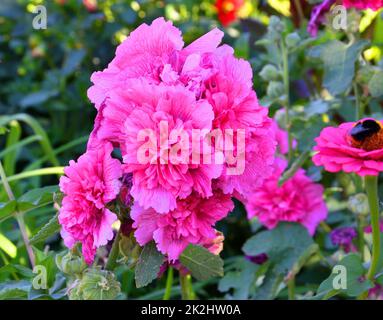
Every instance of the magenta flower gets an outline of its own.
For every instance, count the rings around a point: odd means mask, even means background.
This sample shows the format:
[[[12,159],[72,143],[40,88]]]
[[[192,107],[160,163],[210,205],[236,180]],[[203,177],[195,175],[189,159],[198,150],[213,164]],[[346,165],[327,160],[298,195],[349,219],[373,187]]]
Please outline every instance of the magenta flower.
[[[144,208],[152,207],[163,213],[175,208],[176,198],[184,198],[194,190],[205,196],[211,195],[211,180],[219,178],[219,187],[226,193],[231,194],[235,192],[245,197],[255,185],[260,185],[264,179],[271,174],[275,151],[275,139],[267,109],[259,105],[256,95],[252,88],[252,71],[248,62],[234,57],[234,50],[227,45],[219,46],[223,33],[216,28],[184,48],[180,31],[162,18],[158,18],[150,25],[143,24],[133,32],[117,49],[115,58],[104,71],[94,73],[92,77],[93,85],[88,92],[88,96],[96,105],[98,112],[90,146],[96,145],[104,140],[110,141],[116,146],[121,148],[127,170],[133,173],[133,183],[132,194]],[[170,120],[172,129],[185,127],[189,132],[194,128],[213,130],[233,130],[231,135],[237,144],[226,149],[231,151],[232,157],[225,155],[225,166],[180,166],[176,169],[169,165],[163,166],[136,166],[137,159],[133,159],[141,145],[137,143],[137,130],[157,127],[162,120]],[[172,104],[181,102],[180,106],[163,110]],[[170,101],[168,106],[162,105],[165,100]],[[178,113],[181,109],[189,112]],[[238,131],[243,132],[243,137],[239,135]]]
[[[323,187],[319,184],[312,182],[303,169],[299,169],[294,176],[287,180],[282,186],[278,186],[279,179],[287,166],[287,161],[278,157],[275,162],[275,170],[272,176],[266,180],[261,187],[256,188],[246,204],[249,219],[257,217],[262,224],[271,229],[277,226],[280,221],[301,223],[308,230],[311,235],[313,235],[319,223],[326,219],[328,211],[325,203],[323,199]]]
[[[318,143],[313,149],[318,152],[313,157],[313,162],[318,166],[324,166],[325,170],[331,172],[336,172],[343,171],[348,173],[353,172],[361,176],[377,176],[383,169],[383,149],[378,146],[374,149],[371,150],[371,145],[367,146],[368,151],[364,149],[356,143],[353,143],[353,140],[351,136],[351,130],[357,125],[362,125],[367,120],[371,120],[378,125],[381,123],[371,119],[364,119],[358,122],[350,122],[341,124],[339,127],[328,127],[323,129],[320,134],[321,135],[314,140]]]
[[[106,204],[115,199],[120,189],[121,166],[119,161],[111,158],[112,146],[109,144],[105,144],[98,149],[89,150],[76,161],[70,161],[69,166],[64,169],[65,175],[60,180],[60,188],[64,195],[61,208],[59,214],[59,222],[62,227],[61,234],[67,247],[72,248],[76,242],[82,242],[82,250],[85,260],[88,264],[92,264],[97,248],[105,244],[113,238],[113,231],[111,227],[112,223],[117,219],[116,215],[106,208]]]
[[[203,197],[212,196],[211,184],[212,180],[220,176],[222,169],[222,165],[206,164],[192,164],[191,138],[193,130],[204,129],[210,130],[214,116],[211,106],[204,100],[196,101],[194,94],[181,86],[157,86],[137,81],[131,85],[127,102],[134,105],[134,109],[124,123],[122,151],[124,166],[124,171],[133,173],[133,185],[130,193],[138,203],[145,209],[151,207],[160,213],[165,213],[176,208],[176,198],[185,199],[194,190]],[[166,134],[180,130],[187,134],[185,140],[172,140],[171,135],[168,142],[160,150],[162,132],[161,125],[166,125]],[[148,158],[139,159],[140,150],[143,150],[148,141],[136,138],[139,132],[151,132],[150,139],[154,150],[153,154],[147,154]],[[171,160],[172,150],[185,150],[184,155],[176,156]]]
[[[337,0],[324,0],[323,2],[315,6],[312,10],[310,20],[307,29],[308,33],[313,37],[316,37],[318,32],[319,26],[324,22],[325,18],[325,14],[329,11],[331,7],[336,1]]]
[[[233,209],[234,205],[229,195],[224,195],[221,191],[217,190],[214,195],[206,199],[202,198],[195,193],[183,200],[177,201],[177,208],[165,214],[160,214],[152,209],[144,209],[137,204],[132,207],[131,215],[134,221],[133,227],[136,228],[135,235],[138,243],[142,246],[152,240],[156,242],[158,250],[167,255],[169,261],[176,261],[188,244],[199,244],[207,246],[211,250],[216,251],[217,247],[213,245],[219,243],[222,239],[213,227],[216,222],[224,218]]]
[[[359,10],[371,9],[375,11],[378,10],[383,7],[383,0],[343,0],[343,5],[347,8],[355,8]]]

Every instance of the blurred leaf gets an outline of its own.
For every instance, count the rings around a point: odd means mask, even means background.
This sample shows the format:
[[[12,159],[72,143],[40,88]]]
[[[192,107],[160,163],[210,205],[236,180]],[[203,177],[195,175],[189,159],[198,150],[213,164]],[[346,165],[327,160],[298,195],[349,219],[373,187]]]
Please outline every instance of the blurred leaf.
[[[160,268],[164,261],[164,257],[157,249],[155,243],[152,241],[146,245],[145,245],[138,260],[135,271],[135,275],[136,285],[137,288],[143,287],[147,285],[157,278],[160,270]]]
[[[53,202],[53,197],[54,193],[58,191],[58,186],[48,186],[40,188],[31,190],[26,193],[20,197],[17,201],[18,205],[18,211],[23,212],[33,209],[49,204]]]
[[[338,273],[333,270],[331,275],[321,284],[317,291],[317,295],[312,299],[327,299],[341,293],[345,294],[350,297],[356,297],[374,286],[372,282],[363,278],[366,273],[361,257],[357,254],[352,253],[344,257],[336,266],[344,266],[346,273],[346,289],[335,289],[333,283],[334,285],[334,278],[338,276]]]
[[[337,40],[334,40],[318,46],[315,51],[311,51],[311,55],[316,57],[320,56],[320,57],[324,64],[324,76],[323,85],[331,94],[336,95],[340,94],[347,90],[350,86],[354,77],[355,69],[355,63],[362,51],[369,43],[367,40],[358,41],[350,46],[343,43]]]
[[[257,291],[257,299],[272,299],[277,295],[279,286],[287,275],[291,272],[297,273],[310,256],[319,249],[312,238],[304,227],[298,224],[290,223],[281,223],[274,229],[260,232],[252,237],[244,244],[243,249],[246,255],[255,256],[263,253],[267,253],[269,266],[264,281]]]
[[[234,271],[227,272],[223,278],[219,280],[218,290],[221,292],[227,292],[232,289],[234,293],[229,297],[232,299],[240,299],[238,300],[248,299],[251,293],[253,287],[255,287],[256,273],[260,266],[248,261],[244,257],[240,260],[236,262],[236,270]]]
[[[8,273],[17,273],[24,277],[25,278],[32,278],[34,275],[31,269],[28,268],[24,266],[16,264],[9,264],[0,268],[0,272],[1,274]]]
[[[249,41],[250,37],[249,33],[242,33],[236,41],[235,44],[234,48],[235,52],[235,56],[238,58],[248,59],[249,57]]]
[[[38,106],[42,104],[51,98],[59,94],[57,90],[42,90],[40,91],[31,93],[25,96],[20,102],[20,107],[24,108],[32,106]]]
[[[34,245],[40,242],[44,241],[59,231],[61,227],[58,221],[58,214],[57,214],[47,222],[30,240],[30,244]]]
[[[186,267],[196,279],[201,281],[206,280],[212,277],[223,277],[223,260],[217,255],[215,255],[205,248],[200,246],[190,244],[182,253],[179,258],[182,265]]]
[[[4,251],[6,253],[12,258],[15,258],[17,255],[17,247],[6,237],[1,233],[0,234],[0,249]]]
[[[73,73],[79,66],[83,60],[87,52],[83,49],[78,49],[80,50],[74,50],[69,53],[66,58],[63,66],[61,71],[63,76],[67,76]]]
[[[16,208],[17,202],[14,200],[4,203],[0,203],[0,222],[1,222],[11,217],[12,217],[16,210]]]
[[[31,286],[30,282],[25,280],[22,280],[18,281],[10,281],[2,283],[0,283],[0,300],[17,299],[25,299]]]
[[[329,105],[326,101],[322,100],[314,100],[316,101],[311,101],[305,108],[304,110],[307,116],[310,117],[318,115],[326,114],[327,113],[329,109]]]

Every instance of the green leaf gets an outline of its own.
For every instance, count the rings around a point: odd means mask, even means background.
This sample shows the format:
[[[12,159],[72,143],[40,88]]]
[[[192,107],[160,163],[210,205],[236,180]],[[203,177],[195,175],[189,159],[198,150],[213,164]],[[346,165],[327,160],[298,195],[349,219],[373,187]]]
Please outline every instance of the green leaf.
[[[79,50],[74,50],[70,52],[66,58],[61,72],[63,76],[67,76],[73,73],[79,66],[84,58],[87,52],[83,49],[77,49]]]
[[[15,200],[10,201],[5,203],[0,203],[0,222],[1,222],[13,216],[13,215],[16,210],[16,204],[17,204]]]
[[[18,204],[18,210],[21,212],[29,211],[29,210],[49,204],[53,202],[53,197],[54,193],[58,191],[58,186],[49,186],[41,188],[35,189],[29,191],[23,195],[17,200]]]
[[[236,270],[228,272],[225,275],[219,282],[218,289],[221,292],[227,292],[232,289],[233,294],[226,296],[230,299],[236,299],[242,300],[249,299],[252,292],[252,287],[254,287],[255,282],[257,278],[256,273],[260,266],[253,263],[243,258],[236,262]]]
[[[370,80],[368,84],[368,88],[372,97],[379,97],[383,95],[383,70],[377,70],[379,71],[375,72],[374,73]]]
[[[30,240],[30,244],[34,245],[40,242],[44,241],[59,231],[61,226],[60,225],[58,221],[58,214],[57,214],[49,220]]]
[[[142,251],[138,260],[135,271],[135,279],[137,288],[143,287],[147,285],[157,278],[160,268],[164,261],[164,256],[158,251],[154,242],[153,241],[144,246]]]
[[[2,274],[6,274],[6,273],[10,274],[11,273],[15,273],[19,274],[25,278],[32,278],[34,275],[31,269],[28,268],[24,266],[16,264],[8,264],[0,268],[0,273]]]
[[[200,246],[190,244],[182,253],[180,257],[180,261],[182,265],[186,267],[197,280],[206,280],[212,277],[222,277],[224,272],[223,271],[223,260],[217,255],[215,255],[205,248]]]
[[[327,113],[330,107],[328,103],[324,100],[322,100],[318,99],[309,103],[305,108],[304,110],[307,116],[310,117],[325,114]]]
[[[297,274],[301,268],[312,255],[318,251],[318,247],[314,242],[312,238],[304,227],[298,224],[290,223],[280,223],[275,229],[260,232],[252,237],[244,244],[243,249],[246,255],[255,256],[263,253],[267,253],[269,266],[266,275],[262,284],[258,289],[256,298],[261,299],[273,299],[278,293],[278,289],[286,276],[293,274]]]
[[[53,284],[55,280],[56,275],[59,271],[59,270],[55,262],[55,255],[54,251],[44,252],[40,250],[35,247],[32,247],[35,254],[36,260],[36,266],[40,265],[44,267],[45,267],[47,276],[47,286],[48,288],[52,287]]]
[[[351,85],[354,77],[355,69],[355,63],[362,51],[369,43],[367,40],[358,41],[350,46],[338,40],[334,40],[317,47],[316,56],[319,55],[324,64],[324,76],[323,85],[331,94],[336,95],[340,94],[347,90]],[[314,55],[312,51],[312,55]]]
[[[58,94],[58,90],[42,90],[40,91],[31,93],[25,96],[20,102],[20,107],[25,108],[31,106],[36,106],[40,105]]]
[[[235,44],[234,48],[236,57],[246,59],[250,58],[249,57],[249,40],[250,36],[249,33],[242,33],[236,41]]]
[[[327,299],[336,295],[342,293],[350,297],[356,297],[374,286],[372,282],[363,278],[366,273],[361,257],[357,254],[353,253],[347,255],[333,268],[332,273],[326,280],[322,282],[317,291],[317,295],[312,299]],[[334,283],[339,283],[335,278],[340,276],[340,271],[336,270],[338,266],[343,266],[345,271],[346,281],[346,289],[340,289],[334,288]]]
[[[0,300],[17,299],[25,299],[27,296],[29,289],[30,291],[31,284],[29,281],[25,280],[20,280],[22,281],[11,281],[5,282],[0,284]]]

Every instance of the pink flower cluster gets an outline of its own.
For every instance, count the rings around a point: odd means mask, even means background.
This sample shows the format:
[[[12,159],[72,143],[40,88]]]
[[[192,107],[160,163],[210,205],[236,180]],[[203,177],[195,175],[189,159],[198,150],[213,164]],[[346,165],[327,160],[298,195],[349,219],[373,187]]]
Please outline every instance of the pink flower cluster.
[[[343,5],[347,8],[355,8],[359,10],[371,9],[376,11],[383,7],[383,0],[343,0]]]
[[[65,203],[72,203],[71,207],[64,204],[60,213],[64,239],[69,246],[75,241],[81,241],[89,250],[87,261],[91,261],[90,257],[96,247],[111,237],[111,223],[115,216],[104,206],[117,196],[118,178],[123,174],[130,174],[132,178],[131,196],[135,199],[131,215],[134,221],[135,235],[140,246],[154,239],[159,250],[168,256],[169,261],[175,261],[189,243],[204,245],[212,251],[217,252],[215,223],[226,216],[234,208],[230,197],[237,194],[246,199],[251,193],[254,187],[262,184],[263,180],[272,174],[276,143],[271,119],[267,116],[268,110],[260,105],[252,88],[252,70],[248,62],[235,58],[233,49],[226,45],[219,46],[224,33],[216,28],[185,47],[180,30],[162,18],[158,18],[150,25],[142,24],[117,48],[115,57],[104,71],[93,73],[91,79],[94,85],[88,90],[88,96],[95,105],[98,112],[88,144],[88,151],[76,164],[72,162],[66,170],[67,177],[62,178],[62,189],[65,194]],[[234,147],[233,153],[243,154],[245,161],[244,172],[240,175],[229,175],[232,163],[166,163],[158,153],[143,153],[150,160],[145,164],[138,161],[138,155],[145,144],[154,141],[159,146],[163,147],[161,131],[164,122],[168,131],[183,131],[192,136],[193,130],[231,130],[235,141],[235,130],[245,130],[245,148]],[[167,147],[159,149],[163,154],[176,146],[182,151],[184,146],[178,138],[172,140],[170,135]],[[111,145],[121,151],[122,163],[110,158]],[[141,139],[139,133],[147,130],[156,134],[148,139]],[[102,173],[112,168],[116,174],[106,180]],[[104,231],[104,237],[99,237],[99,230]],[[103,150],[104,158],[96,157]],[[86,165],[94,170],[82,170]],[[113,192],[109,191],[112,184]]]

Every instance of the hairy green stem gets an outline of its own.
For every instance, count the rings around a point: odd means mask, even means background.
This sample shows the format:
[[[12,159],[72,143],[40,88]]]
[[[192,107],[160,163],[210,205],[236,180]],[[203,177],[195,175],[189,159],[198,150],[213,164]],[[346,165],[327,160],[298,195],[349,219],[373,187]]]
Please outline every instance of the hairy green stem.
[[[370,210],[373,242],[372,253],[372,258],[370,267],[367,276],[368,280],[373,280],[377,270],[380,253],[380,223],[379,210],[378,187],[378,176],[367,176],[365,179],[366,194],[367,193]]]
[[[376,273],[380,256],[380,223],[379,210],[378,187],[378,176],[365,176],[365,187],[368,198],[369,205],[370,211],[370,215],[372,230],[372,254],[370,266],[367,275],[367,279],[373,281]],[[365,299],[368,295],[368,291],[362,294],[358,299]]]
[[[163,300],[168,300],[170,299],[173,282],[173,269],[170,265],[168,268],[167,275],[167,277],[165,291],[163,298]]]
[[[288,158],[289,162],[291,161],[292,157],[292,151],[293,153],[292,147],[293,141],[291,133],[291,126],[289,113],[290,99],[290,93],[289,74],[288,51],[285,44],[283,39],[282,38],[281,43],[282,62],[283,68],[283,81],[285,92],[285,106],[284,104],[285,112],[285,122],[286,130],[288,134]]]
[[[181,290],[182,300],[194,300],[195,298],[195,294],[192,287],[191,277],[189,274],[185,275],[180,274],[180,280]]]
[[[26,227],[23,216],[23,213],[21,212],[16,211],[15,214],[16,219],[26,248],[32,268],[35,266],[35,256],[32,248],[29,242],[29,240]],[[15,200],[15,197],[8,182],[4,169],[0,160],[0,176],[5,190],[8,196],[9,200]]]
[[[119,255],[119,244],[121,237],[121,232],[120,229],[117,233],[113,242],[112,248],[109,254],[107,262],[105,266],[105,269],[111,271],[116,267],[116,262]]]
[[[295,277],[292,277],[292,278],[288,280],[287,284],[288,290],[288,299],[291,300],[295,300]]]

